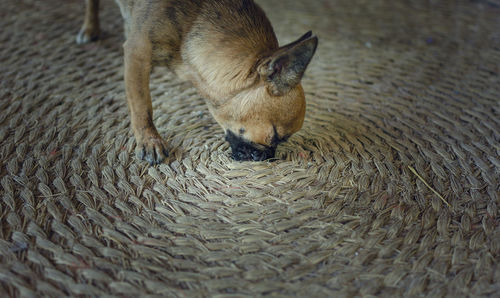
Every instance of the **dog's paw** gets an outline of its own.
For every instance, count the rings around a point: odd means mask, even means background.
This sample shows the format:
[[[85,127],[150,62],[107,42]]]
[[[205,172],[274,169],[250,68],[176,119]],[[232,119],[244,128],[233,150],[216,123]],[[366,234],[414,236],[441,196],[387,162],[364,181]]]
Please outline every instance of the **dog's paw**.
[[[100,33],[99,29],[89,28],[85,28],[84,26],[79,32],[76,37],[76,43],[79,44],[84,44],[97,40],[99,37]]]
[[[159,136],[150,137],[145,139],[141,142],[139,142],[136,148],[136,154],[139,159],[147,161],[151,165],[156,165],[162,163],[168,156],[168,151],[164,148],[167,148],[162,138],[158,135]]]

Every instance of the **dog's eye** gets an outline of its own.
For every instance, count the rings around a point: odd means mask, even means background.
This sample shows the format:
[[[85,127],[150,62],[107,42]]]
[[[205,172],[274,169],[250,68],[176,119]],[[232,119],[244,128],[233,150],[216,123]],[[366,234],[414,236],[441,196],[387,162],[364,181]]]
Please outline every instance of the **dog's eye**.
[[[272,139],[271,144],[275,146],[279,144],[287,141],[289,137],[290,136],[286,135],[281,137],[277,134],[275,134]]]
[[[240,128],[239,130],[239,134],[241,135],[245,133],[245,129],[244,128]]]
[[[291,135],[288,135],[280,136],[277,130],[276,126],[273,126],[274,133],[271,140],[271,144],[275,146],[279,144],[287,141],[290,136]]]

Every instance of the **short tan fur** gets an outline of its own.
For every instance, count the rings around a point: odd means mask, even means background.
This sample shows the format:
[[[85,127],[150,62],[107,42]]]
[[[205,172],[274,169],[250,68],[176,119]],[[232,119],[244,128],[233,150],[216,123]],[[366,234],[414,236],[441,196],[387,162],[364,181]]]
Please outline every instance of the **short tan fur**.
[[[131,117],[131,123],[140,157],[153,164],[161,163],[167,155],[166,145],[153,124],[151,99],[149,88],[150,72],[155,65],[165,65],[182,78],[191,82],[206,99],[210,112],[225,131],[232,148],[232,157],[238,160],[263,160],[273,157],[276,146],[302,127],[306,108],[304,93],[300,80],[317,47],[318,39],[309,32],[295,42],[280,48],[274,31],[263,10],[251,0],[116,0],[124,19],[126,40],[124,46],[126,95]],[[86,0],[87,6],[84,23],[77,37],[77,43],[89,42],[99,37],[98,0]]]

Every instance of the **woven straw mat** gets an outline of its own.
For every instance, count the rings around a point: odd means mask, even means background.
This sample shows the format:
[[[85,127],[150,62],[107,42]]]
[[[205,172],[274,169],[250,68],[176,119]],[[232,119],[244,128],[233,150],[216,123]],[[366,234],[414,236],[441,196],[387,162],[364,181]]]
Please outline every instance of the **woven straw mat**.
[[[499,214],[500,148],[500,7],[491,1],[355,1],[349,0],[259,1],[271,20],[282,45],[311,30],[320,38],[319,48],[302,82],[308,99],[304,127],[277,150],[277,162],[233,162],[223,132],[210,115],[203,99],[189,83],[182,82],[165,68],[154,69],[151,84],[155,124],[168,143],[170,158],[154,168],[136,159],[124,91],[122,45],[124,38],[119,10],[111,0],[101,3],[102,40],[78,47],[74,40],[83,20],[84,0],[1,0],[0,23],[0,296],[153,296],[186,297],[296,296],[300,297],[407,296],[443,297],[500,296],[500,218]]]

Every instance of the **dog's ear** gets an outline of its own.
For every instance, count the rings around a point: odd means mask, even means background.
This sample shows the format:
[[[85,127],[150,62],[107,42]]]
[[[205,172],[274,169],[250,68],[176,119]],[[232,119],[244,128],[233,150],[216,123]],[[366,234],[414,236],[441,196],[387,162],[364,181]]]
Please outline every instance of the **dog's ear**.
[[[269,84],[269,90],[272,94],[277,96],[282,95],[300,83],[302,77],[317,48],[318,38],[312,35],[310,31],[296,41],[282,47],[266,58],[258,65],[257,70],[262,79]]]

